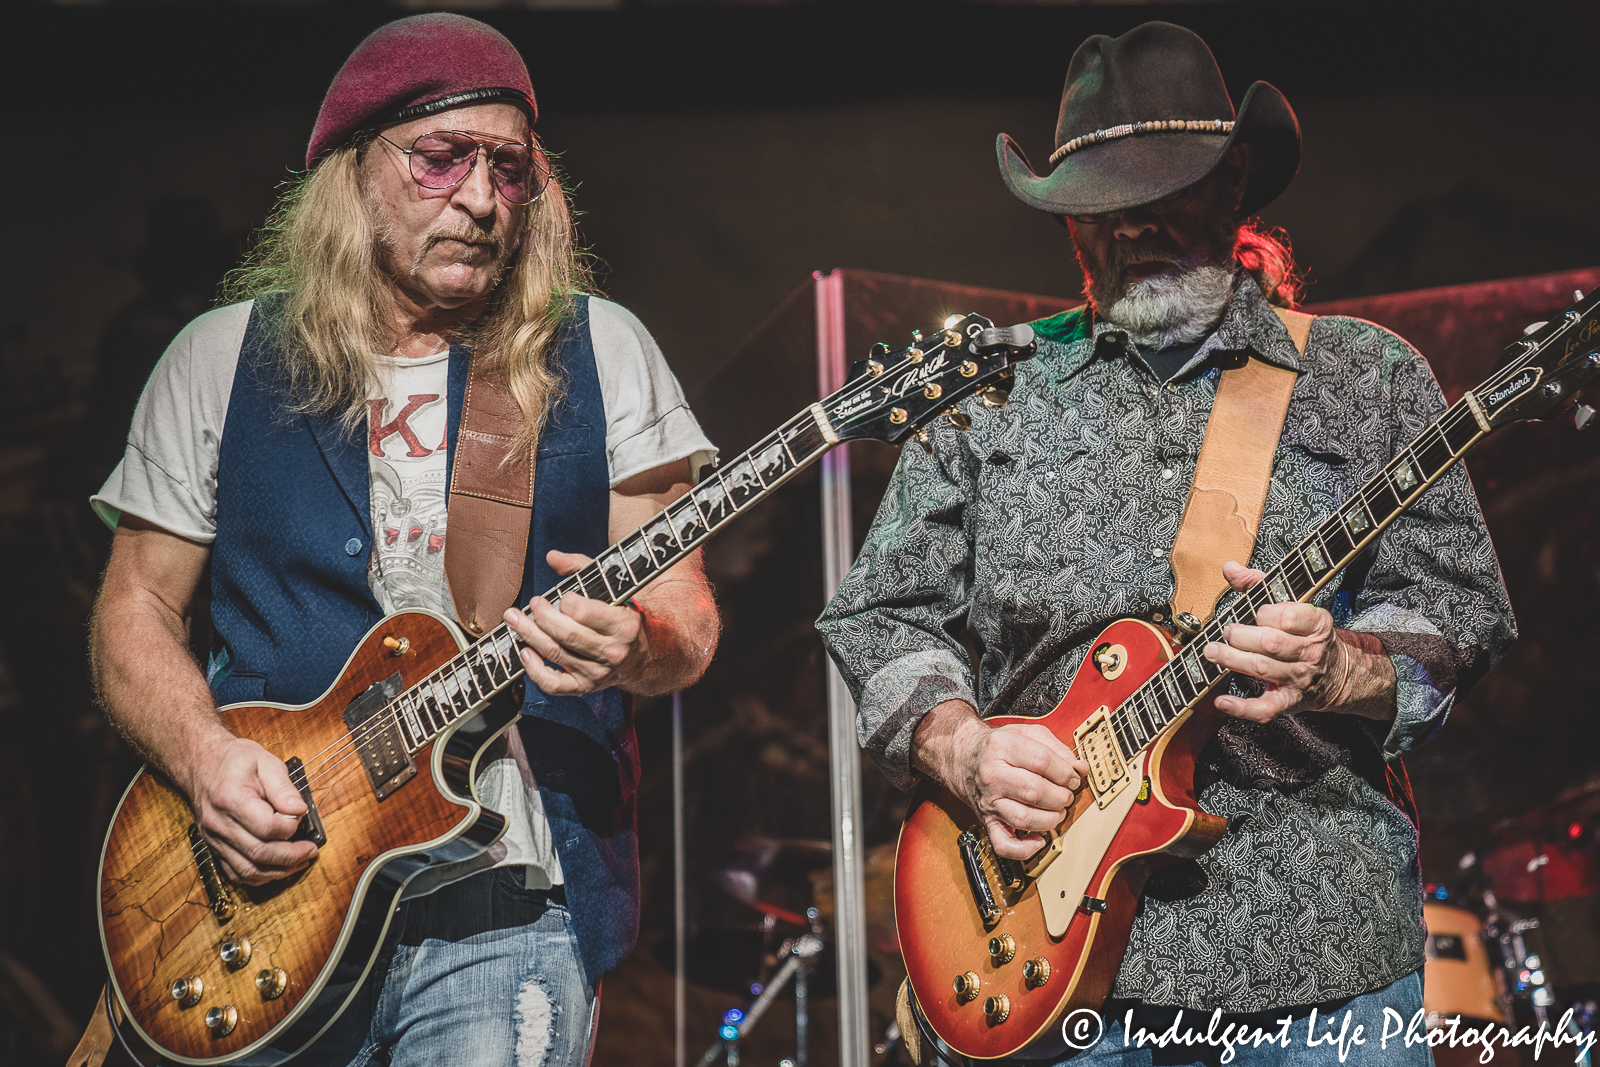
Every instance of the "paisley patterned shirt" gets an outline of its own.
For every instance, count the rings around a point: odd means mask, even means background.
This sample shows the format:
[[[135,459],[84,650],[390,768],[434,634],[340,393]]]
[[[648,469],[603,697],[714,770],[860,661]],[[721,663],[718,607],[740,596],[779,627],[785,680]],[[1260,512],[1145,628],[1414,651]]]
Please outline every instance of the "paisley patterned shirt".
[[[1249,276],[1243,273],[1219,327],[1167,384],[1160,381],[1124,334],[1078,309],[1036,323],[1038,356],[1019,367],[1009,405],[994,411],[969,401],[970,431],[930,427],[935,453],[905,449],[859,558],[817,625],[859,704],[858,739],[893,783],[911,786],[910,739],[925,712],[957,697],[990,714],[1044,714],[1055,706],[1096,633],[1117,617],[1165,618],[1174,588],[1169,560],[1223,364],[1246,352],[1298,372],[1251,564],[1263,570],[1278,560],[1444,410],[1443,398],[1424,360],[1403,340],[1372,323],[1338,316],[1315,319],[1303,357]],[[1148,885],[1112,995],[1163,1005],[1245,1012],[1328,1001],[1376,989],[1422,966],[1424,941],[1416,829],[1390,795],[1387,763],[1434,734],[1465,690],[1493,664],[1514,637],[1513,620],[1492,546],[1466,472],[1457,464],[1316,597],[1339,627],[1377,635],[1396,669],[1398,714],[1391,725],[1334,712],[1282,716],[1266,726],[1228,719],[1202,754],[1196,777],[1203,808],[1229,819],[1227,833],[1210,852],[1160,871]]]

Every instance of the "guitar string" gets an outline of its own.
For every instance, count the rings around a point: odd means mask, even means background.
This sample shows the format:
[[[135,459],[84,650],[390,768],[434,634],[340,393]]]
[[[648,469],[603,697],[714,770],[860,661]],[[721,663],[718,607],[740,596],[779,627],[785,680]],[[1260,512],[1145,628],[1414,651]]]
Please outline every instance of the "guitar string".
[[[406,696],[437,683],[449,693],[449,689],[434,680],[443,677],[453,677],[463,670],[472,672],[473,668],[467,660],[467,652],[494,644],[494,654],[498,659],[499,653],[497,642],[491,642],[491,638],[502,629],[508,629],[503,624],[426,677],[420,680],[362,724],[360,728],[339,741],[331,744],[313,756],[312,761],[303,765],[308,789],[315,783],[325,783],[328,775],[344,764],[352,756],[358,756],[361,748],[387,731],[400,725],[402,712],[398,705]],[[793,417],[776,431],[768,435],[733,461],[729,469],[736,467],[741,463],[749,461],[754,469],[754,457],[771,447],[767,439],[772,438],[771,444],[787,443],[782,436],[783,431],[803,422],[812,414],[809,408]],[[428,738],[420,740],[424,744],[435,737],[451,724],[469,716],[471,708],[478,705],[472,704],[465,710],[457,709],[452,702],[445,726],[433,731]],[[755,500],[751,499],[742,504],[733,504],[733,510],[716,523],[715,527],[709,527],[695,540],[702,541]],[[518,666],[510,671],[510,676],[504,685],[498,685],[493,692],[497,693],[513,683],[527,672],[517,657]],[[886,377],[899,372],[922,361],[907,358],[880,376]],[[796,460],[794,466],[786,474],[808,463],[818,455],[820,451],[807,457],[804,461]],[[861,422],[866,418],[866,414],[858,414],[847,419],[845,425]],[[923,355],[924,359],[933,352],[941,351],[947,347],[941,342]],[[724,498],[732,504],[732,493],[724,486]],[[516,647],[523,644],[511,633],[512,646]],[[664,568],[659,568],[646,580],[653,580]],[[431,695],[422,699],[433,699],[436,706],[440,704],[437,697]],[[456,694],[464,692],[457,678]],[[568,577],[568,580],[576,579],[583,571]],[[586,571],[597,564],[592,563],[582,570]],[[644,583],[635,582],[636,588],[642,588]],[[680,548],[680,553],[685,554],[693,549],[684,550]],[[848,383],[839,392],[852,387]],[[602,577],[604,571],[597,569]],[[562,595],[573,590],[567,589]],[[476,683],[477,679],[475,675],[472,680]],[[763,494],[767,488],[763,485]],[[527,609],[521,609],[527,614]]]
[[[361,740],[355,740],[356,735],[352,734],[339,748],[344,751],[337,751],[331,756],[321,758],[315,765],[315,775],[308,767],[306,776],[308,788],[314,779],[319,782],[325,780],[328,774],[348,759],[350,755],[358,754],[357,750],[373,738],[399,724],[401,709],[396,706],[403,696],[363,725]],[[1430,425],[1430,429],[1438,429],[1442,438],[1465,423],[1472,414],[1469,408],[1462,406],[1458,400],[1458,404],[1447,410]],[[1475,391],[1486,391],[1522,372],[1531,361],[1532,357],[1545,348],[1551,342],[1547,341],[1545,346],[1526,354],[1523,358],[1492,374],[1488,380]],[[1112,714],[1117,715],[1133,704],[1136,698],[1143,697],[1147,702],[1151,702],[1160,683],[1160,670],[1148,679]],[[407,695],[414,693],[419,689],[434,683],[436,678],[446,673],[453,675],[463,669],[472,670],[471,665],[465,661],[465,654],[455,658],[462,661],[458,664],[454,660],[407,690]],[[1379,480],[1375,477],[1341,506],[1341,511],[1353,501],[1359,500],[1370,514],[1370,505],[1375,502],[1368,493],[1377,488],[1375,483]],[[446,727],[460,718],[466,717],[466,713],[454,707],[453,702],[450,706],[451,717],[446,723]],[[762,442],[758,442],[757,446],[741,456],[734,465],[760,451],[766,446],[765,438]],[[513,670],[511,678],[504,684],[508,685],[527,672],[520,665],[520,657],[518,657],[519,666]],[[1215,632],[1219,640],[1222,627],[1216,625],[1220,620],[1213,620],[1205,629]],[[1224,672],[1206,686],[1204,691],[1208,691],[1224,678],[1228,672]],[[1274,566],[1273,571],[1278,571],[1287,560],[1297,556],[1299,549],[1298,545],[1296,550],[1285,560]],[[907,360],[896,365],[891,373],[898,372],[909,365],[911,361]],[[1424,430],[1422,435],[1408,444],[1407,450],[1416,445],[1428,431]],[[522,645],[512,633],[511,635],[512,647],[516,648]],[[1463,452],[1452,452],[1451,463],[1458,459]],[[775,435],[768,435],[781,440],[782,427]],[[1176,656],[1172,663],[1164,665],[1162,669],[1169,669],[1176,661]],[[1159,712],[1160,700],[1153,700],[1155,707]],[[489,644],[489,634],[479,645]],[[499,648],[497,643],[494,648],[494,654],[499,657]],[[1151,742],[1147,741],[1135,753],[1144,749]],[[791,425],[802,416],[798,416],[785,426]],[[1234,619],[1221,620],[1223,626]],[[431,736],[437,736],[443,729],[439,729]],[[734,511],[723,520],[731,519]],[[458,679],[457,693],[461,692]],[[715,531],[708,530],[706,536]],[[438,704],[437,698],[433,698],[436,705]],[[499,689],[506,688],[501,685]],[[1155,735],[1159,736],[1160,730]],[[478,680],[474,677],[474,683]],[[330,749],[335,747],[330,745]],[[431,720],[432,716],[427,717]]]
[[[406,711],[414,712],[419,724],[425,724],[418,748],[483,702],[471,702],[464,711],[448,696],[442,701],[431,690],[436,686],[450,694],[449,680],[456,680],[455,694],[466,692],[458,676],[468,670],[478,691],[486,691],[481,679],[488,677],[492,697],[526,673],[515,654],[507,665],[504,651],[520,650],[526,645],[503,623],[407,689],[356,730],[313,755],[304,766],[313,777],[327,769],[329,760],[346,754],[338,751],[353,743],[357,749],[403,721]],[[683,557],[751,501],[716,519],[709,519],[693,500],[694,519],[685,529],[701,528],[685,545],[680,530],[667,523],[675,543],[667,560],[658,560],[645,542],[645,551],[650,553],[654,570],[641,581],[634,579],[631,566],[626,570],[630,584],[621,596],[607,599],[617,605]],[[541,594],[548,599],[554,593],[557,600],[572,594],[586,595],[587,588],[597,585],[610,590],[602,563],[605,556],[592,562]],[[788,458],[790,439],[783,435],[805,425],[810,416],[809,409],[785,423],[731,463],[730,468],[782,445]],[[508,678],[502,683],[469,661],[476,650],[480,662],[490,658],[501,665]],[[608,549],[628,544],[660,520],[657,516]],[[411,709],[401,706],[408,696],[414,698]],[[795,460],[786,474],[798,469],[803,461]],[[432,701],[435,712],[429,712],[423,701]],[[732,492],[725,489],[724,500],[731,502]],[[443,726],[433,724],[436,717],[444,718]],[[427,696],[415,695],[428,689]]]
[[[1293,563],[1305,566],[1302,550],[1313,536],[1320,538],[1325,519],[1312,534],[1298,544],[1268,570],[1261,581],[1244,592],[1243,597],[1229,608],[1229,618],[1213,617],[1173,659],[1163,664],[1126,698],[1107,718],[1127,722],[1135,717],[1127,711],[1141,699],[1154,705],[1154,710],[1166,719],[1158,696],[1164,687],[1163,674],[1170,672],[1176,680],[1184,677],[1178,671],[1178,659],[1189,649],[1196,647],[1201,637],[1220,642],[1222,632],[1229,624],[1242,621],[1240,608],[1247,607],[1256,612],[1274,602],[1269,600],[1259,605],[1251,603],[1253,590],[1271,591],[1267,587],[1275,574],[1287,580],[1291,577],[1285,567]],[[1464,398],[1452,405],[1399,451],[1412,465],[1421,469],[1414,450],[1434,429],[1451,455],[1439,469],[1440,474],[1463,456],[1488,431],[1483,431],[1458,451],[1450,448],[1448,435],[1462,426],[1478,420]],[[1394,495],[1398,508],[1388,509],[1388,517],[1395,516],[1410,506],[1391,488],[1383,477],[1395,465],[1392,458],[1378,474],[1369,479],[1354,493],[1336,508],[1330,518],[1343,517],[1350,504],[1359,502],[1369,518],[1377,519],[1371,509],[1380,494]],[[1488,392],[1526,370],[1534,357],[1551,344],[1558,333],[1538,348],[1494,373],[1471,393]],[[1234,672],[1225,670],[1206,684],[1193,700],[1174,710],[1173,719],[1168,719],[1128,756],[1130,761],[1141,753],[1163,733],[1183,710],[1212,690]],[[1415,496],[1419,498],[1430,486],[1424,486]],[[1135,737],[1145,732],[1139,729],[1129,735]]]

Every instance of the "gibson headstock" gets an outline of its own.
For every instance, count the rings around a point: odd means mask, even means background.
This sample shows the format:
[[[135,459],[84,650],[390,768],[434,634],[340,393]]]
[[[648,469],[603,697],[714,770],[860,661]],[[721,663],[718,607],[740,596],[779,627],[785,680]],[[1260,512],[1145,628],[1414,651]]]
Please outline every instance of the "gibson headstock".
[[[1600,291],[1586,298],[1578,291],[1575,302],[1560,318],[1528,327],[1524,337],[1507,348],[1505,356],[1495,374],[1464,397],[1486,431],[1516,421],[1539,418],[1570,403],[1578,391],[1600,375]],[[1580,429],[1593,418],[1593,410],[1583,406],[1575,415]]]
[[[913,344],[894,352],[879,344],[868,359],[855,365],[851,380],[819,405],[840,441],[873,439],[899,445],[915,436],[928,448],[922,428],[928,420],[945,413],[956,426],[963,426],[967,417],[954,406],[960,401],[980,392],[986,405],[1000,406],[1009,390],[1015,364],[1032,357],[1037,347],[1031,327],[1025,324],[999,329],[984,317],[973,314],[949,317],[942,329],[925,337],[915,332]]]

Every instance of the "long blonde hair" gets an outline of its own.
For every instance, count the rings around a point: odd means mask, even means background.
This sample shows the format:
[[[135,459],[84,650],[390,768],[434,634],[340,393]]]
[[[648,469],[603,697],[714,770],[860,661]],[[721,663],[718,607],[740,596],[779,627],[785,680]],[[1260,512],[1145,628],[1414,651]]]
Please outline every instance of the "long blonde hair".
[[[385,312],[380,229],[368,208],[360,170],[369,135],[337,149],[314,169],[288,182],[243,265],[227,276],[219,299],[223,304],[281,293],[269,326],[280,340],[282,372],[298,411],[337,415],[353,430],[361,423],[377,365],[375,353],[388,352],[395,342]],[[515,447],[531,449],[563,385],[548,367],[551,350],[576,295],[591,291],[587,258],[577,246],[569,201],[554,173],[538,201],[514,209],[522,242],[473,327],[450,340],[473,345],[475,359],[489,359],[522,410],[523,422]]]

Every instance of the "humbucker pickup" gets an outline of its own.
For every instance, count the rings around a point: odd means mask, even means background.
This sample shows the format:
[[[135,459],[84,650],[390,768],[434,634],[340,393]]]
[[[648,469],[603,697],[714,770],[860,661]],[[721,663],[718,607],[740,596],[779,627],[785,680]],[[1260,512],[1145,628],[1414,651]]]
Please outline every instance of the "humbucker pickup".
[[[385,726],[365,727],[366,722],[401,695],[404,688],[400,673],[396,672],[387,678],[367,688],[348,705],[342,718],[350,729],[363,765],[378,799],[383,800],[417,774],[417,768],[400,733],[398,721],[393,719]]]

